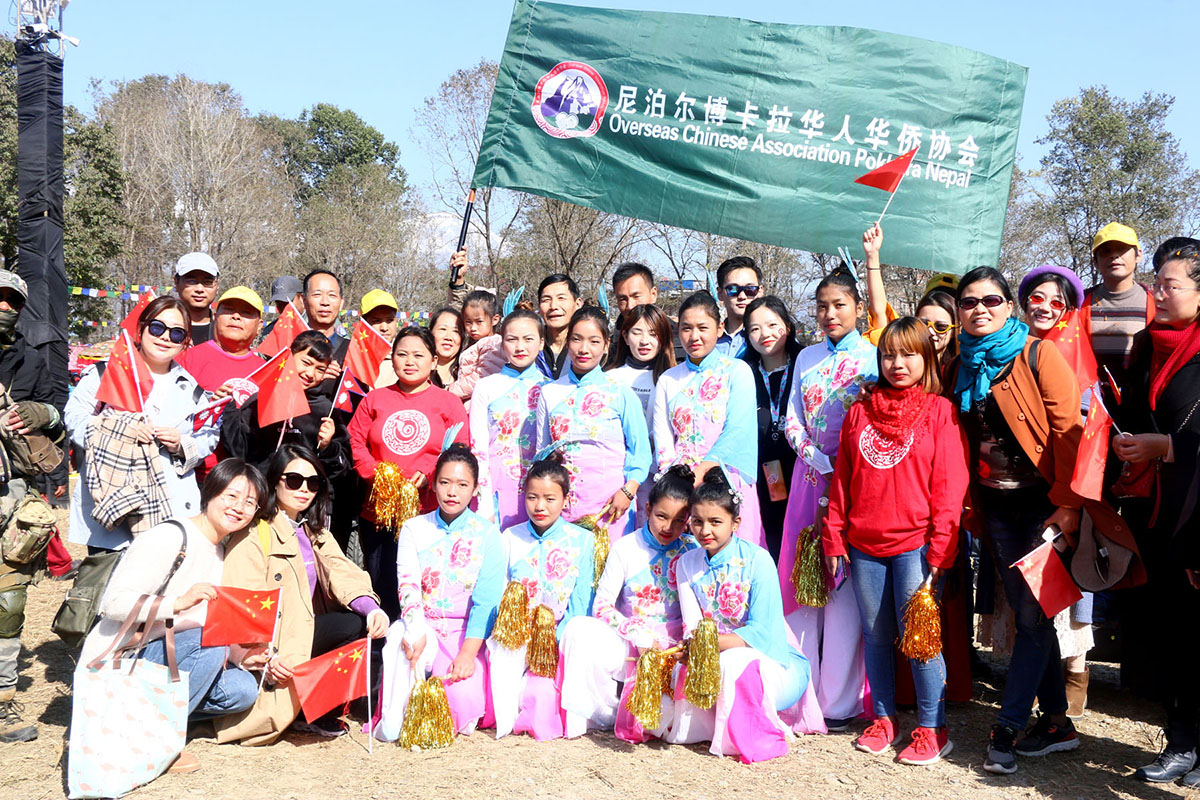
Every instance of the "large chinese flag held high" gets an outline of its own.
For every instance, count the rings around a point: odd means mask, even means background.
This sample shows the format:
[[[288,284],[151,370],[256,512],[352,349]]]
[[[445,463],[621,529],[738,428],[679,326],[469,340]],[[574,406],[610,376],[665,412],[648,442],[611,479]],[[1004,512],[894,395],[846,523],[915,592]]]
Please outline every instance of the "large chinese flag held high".
[[[128,332],[131,338],[135,340],[139,337],[138,325],[138,321],[142,312],[156,296],[152,289],[142,295],[120,324],[121,328]]]
[[[139,413],[143,412],[145,402],[153,387],[153,382],[147,365],[139,350],[135,348],[129,333],[122,329],[112,350],[100,382],[96,395],[96,400],[117,409]]]
[[[259,387],[257,394],[257,413],[259,427],[265,427],[274,423],[306,415],[310,410],[304,388],[296,372],[297,359],[293,358],[290,350],[284,349],[247,378]]]
[[[1078,451],[1070,487],[1072,491],[1084,498],[1099,501],[1101,498],[1112,420],[1098,392],[1091,388],[1092,396]]]
[[[903,178],[919,148],[914,148],[903,155],[855,179],[855,183],[873,187],[890,193],[895,191]]]
[[[306,718],[313,721],[331,710],[367,694],[367,679],[368,640],[364,638],[298,665],[293,670],[296,691]]]
[[[280,594],[280,589],[255,591],[230,587],[213,587],[217,593],[217,599],[208,601],[206,618],[202,631],[201,644],[206,647],[239,644],[271,643],[274,637]]]
[[[272,357],[289,348],[299,333],[310,329],[293,302],[289,301],[288,305],[276,321],[271,331],[263,340],[256,349],[261,354]]]
[[[378,378],[382,361],[390,354],[391,346],[385,338],[360,318],[353,327],[344,366],[369,387],[374,385]]]
[[[1019,570],[1047,617],[1052,618],[1061,611],[1070,606],[1082,598],[1082,594],[1068,572],[1052,543],[1045,542],[1013,565]]]

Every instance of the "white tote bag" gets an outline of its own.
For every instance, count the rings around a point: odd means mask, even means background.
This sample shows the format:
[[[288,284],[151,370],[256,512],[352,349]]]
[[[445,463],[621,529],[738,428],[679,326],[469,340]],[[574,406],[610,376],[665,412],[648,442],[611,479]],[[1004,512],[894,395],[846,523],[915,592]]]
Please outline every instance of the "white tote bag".
[[[168,623],[166,637],[167,667],[137,657],[146,633],[152,626],[162,597],[155,597],[148,616],[131,643],[120,648],[148,596],[141,597],[109,649],[88,664],[79,664],[74,674],[73,705],[69,743],[68,798],[115,798],[151,781],[164,772],[184,748],[188,713],[189,686],[186,673],[180,673],[176,664],[173,627]]]

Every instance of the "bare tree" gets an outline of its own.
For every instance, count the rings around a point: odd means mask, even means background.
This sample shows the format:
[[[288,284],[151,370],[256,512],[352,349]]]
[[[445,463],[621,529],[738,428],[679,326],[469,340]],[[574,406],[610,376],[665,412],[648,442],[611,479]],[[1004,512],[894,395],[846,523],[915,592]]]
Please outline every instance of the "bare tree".
[[[438,207],[456,214],[462,213],[480,150],[482,136],[491,102],[498,66],[494,61],[482,60],[472,68],[456,70],[417,110],[415,138],[429,158],[432,177],[431,191]],[[523,193],[497,189],[482,188],[477,191],[471,241],[479,242],[483,252],[471,254],[474,263],[487,270],[475,281],[496,287],[501,281],[500,262],[517,224],[531,197]]]

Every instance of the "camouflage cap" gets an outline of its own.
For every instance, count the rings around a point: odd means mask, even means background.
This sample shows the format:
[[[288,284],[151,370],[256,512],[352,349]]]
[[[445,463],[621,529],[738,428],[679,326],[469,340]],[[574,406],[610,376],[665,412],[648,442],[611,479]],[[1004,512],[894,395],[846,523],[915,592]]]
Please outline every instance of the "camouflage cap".
[[[9,288],[19,292],[24,299],[28,301],[28,289],[25,281],[17,273],[6,270],[0,270],[0,288]]]

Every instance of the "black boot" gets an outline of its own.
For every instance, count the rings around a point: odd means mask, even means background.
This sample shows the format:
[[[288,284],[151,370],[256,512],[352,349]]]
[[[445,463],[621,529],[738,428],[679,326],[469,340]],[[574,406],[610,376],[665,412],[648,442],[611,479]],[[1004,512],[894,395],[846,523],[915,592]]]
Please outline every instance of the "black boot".
[[[1191,772],[1196,764],[1197,755],[1194,749],[1185,751],[1175,750],[1169,745],[1152,763],[1138,769],[1133,775],[1140,780],[1155,783],[1170,783]]]

